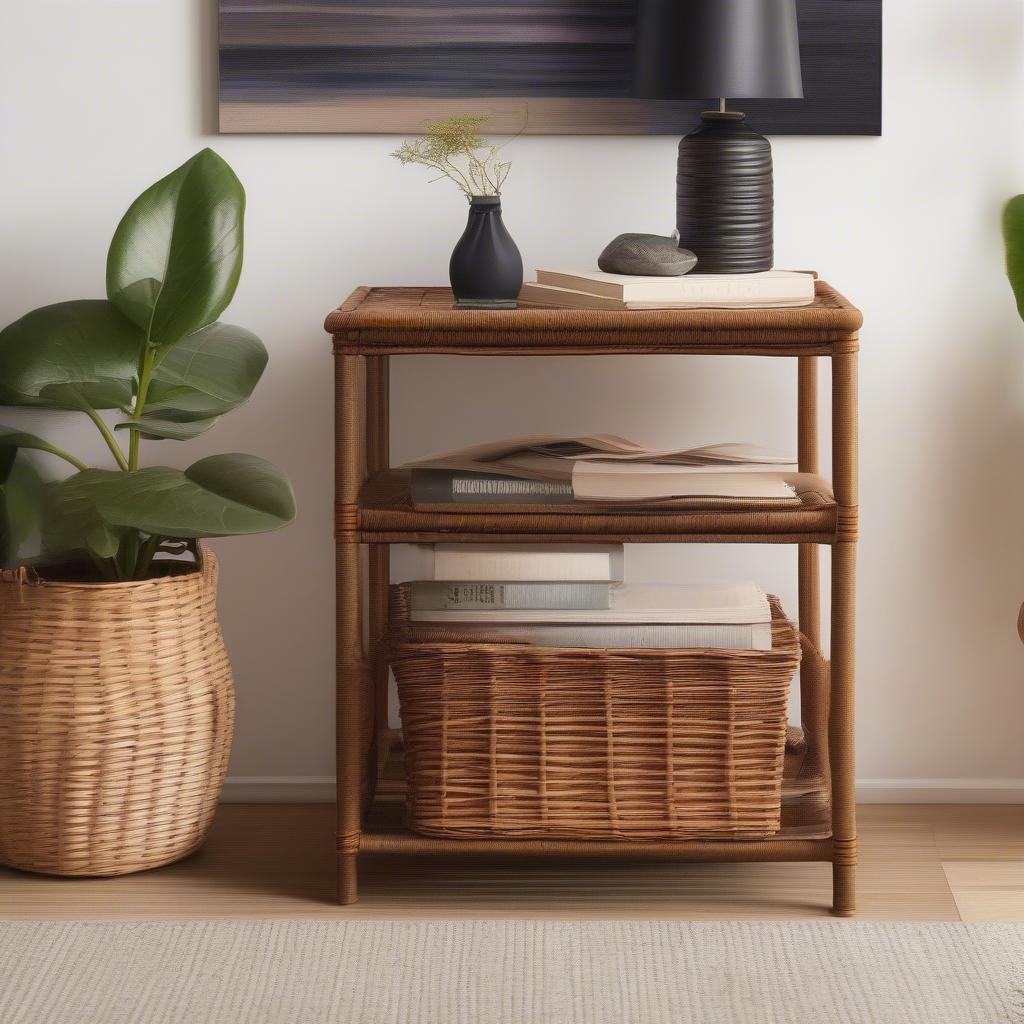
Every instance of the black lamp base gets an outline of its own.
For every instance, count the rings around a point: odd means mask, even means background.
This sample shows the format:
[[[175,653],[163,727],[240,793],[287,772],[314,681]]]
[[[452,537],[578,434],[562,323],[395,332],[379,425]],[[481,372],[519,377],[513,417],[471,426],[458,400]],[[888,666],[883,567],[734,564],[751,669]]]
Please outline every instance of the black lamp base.
[[[682,139],[679,145],[677,180],[677,225],[680,247],[693,251],[699,258],[694,273],[749,273],[771,269],[773,262],[773,184],[771,147],[768,140],[745,126],[743,113],[710,111],[702,114],[700,127]]]

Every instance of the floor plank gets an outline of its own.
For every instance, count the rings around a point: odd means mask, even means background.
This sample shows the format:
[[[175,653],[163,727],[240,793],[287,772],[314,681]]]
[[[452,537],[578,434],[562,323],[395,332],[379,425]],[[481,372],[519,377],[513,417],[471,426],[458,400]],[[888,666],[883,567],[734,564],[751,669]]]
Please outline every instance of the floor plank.
[[[962,920],[974,922],[1024,922],[1024,860],[1010,860],[997,859],[982,861],[947,861],[942,864]]]
[[[690,864],[491,858],[366,857],[361,867],[362,900],[351,908],[338,908],[333,902],[333,808],[326,805],[262,805],[223,805],[205,849],[185,861],[154,871],[111,879],[53,879],[0,868],[0,919],[29,918],[100,919],[122,918],[317,917],[486,917],[791,919],[827,917],[830,897],[830,867],[823,864]],[[860,809],[861,857],[858,918],[865,920],[1024,920],[1024,808],[1008,805],[990,807],[866,805]]]

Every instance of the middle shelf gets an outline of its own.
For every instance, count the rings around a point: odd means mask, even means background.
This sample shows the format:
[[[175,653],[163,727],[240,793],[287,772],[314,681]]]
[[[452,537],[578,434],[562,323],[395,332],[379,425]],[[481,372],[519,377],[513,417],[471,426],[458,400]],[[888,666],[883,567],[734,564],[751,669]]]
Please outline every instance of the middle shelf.
[[[365,543],[441,542],[461,539],[479,542],[558,542],[569,538],[582,542],[613,541],[627,543],[717,542],[730,543],[833,544],[855,528],[854,511],[838,507],[829,482],[815,474],[797,473],[786,475],[798,493],[799,505],[781,508],[766,500],[706,499],[660,506],[626,507],[580,503],[572,505],[414,505],[411,499],[408,470],[388,470],[371,476],[360,492],[358,511],[358,538]],[[337,517],[342,526],[342,508]]]

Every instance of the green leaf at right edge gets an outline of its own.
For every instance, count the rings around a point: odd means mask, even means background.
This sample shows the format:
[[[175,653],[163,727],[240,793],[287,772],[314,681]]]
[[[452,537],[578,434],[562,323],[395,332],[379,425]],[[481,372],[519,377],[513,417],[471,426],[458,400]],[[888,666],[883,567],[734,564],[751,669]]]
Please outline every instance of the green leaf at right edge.
[[[143,345],[142,332],[107,300],[74,300],[40,308],[27,314],[0,331],[0,404],[18,406],[41,405],[64,409],[77,408],[83,403],[94,409],[116,408],[131,401]]]
[[[146,332],[151,344],[161,351],[217,319],[235,293],[242,266],[245,195],[243,187],[228,164],[208,147],[144,191],[130,206],[115,231],[107,257],[107,295],[122,313]]]
[[[1024,317],[1024,195],[1018,195],[1011,199],[1003,209],[1002,224],[1006,255],[1006,272],[1015,296],[1019,316]]]

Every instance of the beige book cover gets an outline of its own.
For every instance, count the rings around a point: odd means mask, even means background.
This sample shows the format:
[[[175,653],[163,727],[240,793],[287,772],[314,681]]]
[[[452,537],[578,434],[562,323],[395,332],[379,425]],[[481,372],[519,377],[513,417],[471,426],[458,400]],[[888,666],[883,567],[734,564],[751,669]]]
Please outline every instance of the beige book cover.
[[[530,290],[551,288],[609,298],[624,303],[682,303],[726,305],[760,305],[766,303],[808,303],[813,301],[815,288],[814,275],[806,272],[774,270],[745,274],[701,274],[698,270],[685,275],[669,277],[612,274],[600,271],[558,271],[538,268],[536,272],[537,282]]]

